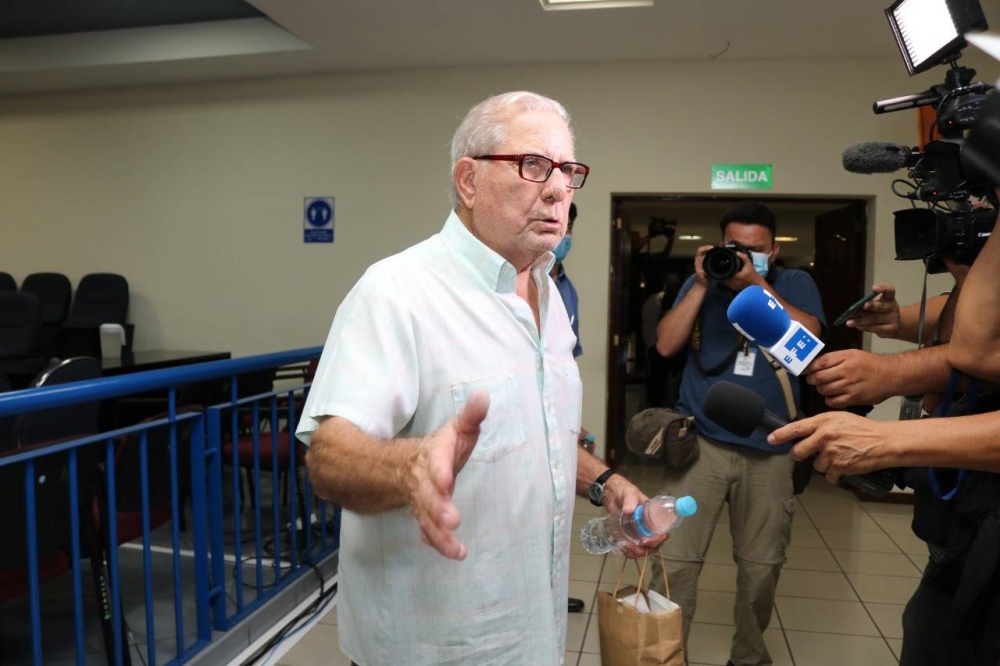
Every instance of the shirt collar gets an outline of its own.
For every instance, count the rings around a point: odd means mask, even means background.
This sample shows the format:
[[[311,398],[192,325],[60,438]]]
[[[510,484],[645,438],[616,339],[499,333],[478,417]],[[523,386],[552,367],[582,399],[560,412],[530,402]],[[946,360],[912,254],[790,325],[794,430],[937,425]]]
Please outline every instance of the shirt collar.
[[[516,270],[513,265],[474,236],[459,218],[455,211],[451,211],[440,234],[442,241],[451,252],[465,258],[473,269],[488,286],[499,293],[514,293],[516,283]],[[553,252],[546,252],[532,264],[531,271],[534,276],[540,271],[544,276],[548,274],[556,261]]]

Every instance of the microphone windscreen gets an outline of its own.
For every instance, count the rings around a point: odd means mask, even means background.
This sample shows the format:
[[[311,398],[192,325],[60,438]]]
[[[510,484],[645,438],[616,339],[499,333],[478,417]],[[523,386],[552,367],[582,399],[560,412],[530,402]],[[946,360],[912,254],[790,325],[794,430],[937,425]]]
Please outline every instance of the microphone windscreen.
[[[747,437],[751,435],[760,422],[766,410],[766,400],[748,388],[726,381],[721,381],[713,384],[707,392],[703,402],[703,411],[708,418],[724,429],[740,437]]]
[[[909,148],[900,144],[892,142],[861,142],[853,144],[844,150],[842,157],[844,169],[850,172],[862,174],[889,173],[902,169],[908,164],[911,152]]]
[[[777,300],[763,288],[757,285],[753,285],[741,291],[732,301],[727,312],[728,320],[760,346],[770,347],[778,342],[792,324],[788,314]]]

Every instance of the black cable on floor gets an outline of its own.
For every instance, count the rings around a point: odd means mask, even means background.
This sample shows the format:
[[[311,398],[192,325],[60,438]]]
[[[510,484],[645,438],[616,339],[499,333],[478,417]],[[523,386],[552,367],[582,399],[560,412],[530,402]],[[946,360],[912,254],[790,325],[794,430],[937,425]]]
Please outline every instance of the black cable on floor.
[[[309,566],[315,571],[320,581],[320,593],[313,601],[294,618],[285,624],[278,633],[273,636],[262,646],[243,662],[240,666],[251,666],[267,656],[283,641],[296,633],[316,615],[323,610],[326,606],[336,595],[338,584],[334,583],[329,590],[325,589],[325,580],[320,568],[311,562],[301,562],[305,566]],[[303,626],[295,626],[304,621]]]

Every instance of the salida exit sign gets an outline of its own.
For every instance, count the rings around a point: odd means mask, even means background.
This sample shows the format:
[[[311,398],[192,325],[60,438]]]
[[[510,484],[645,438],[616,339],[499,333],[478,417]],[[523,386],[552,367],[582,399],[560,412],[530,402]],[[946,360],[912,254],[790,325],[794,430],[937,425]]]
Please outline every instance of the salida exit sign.
[[[715,164],[712,168],[712,180],[711,189],[716,190],[756,190],[772,188],[772,164]]]

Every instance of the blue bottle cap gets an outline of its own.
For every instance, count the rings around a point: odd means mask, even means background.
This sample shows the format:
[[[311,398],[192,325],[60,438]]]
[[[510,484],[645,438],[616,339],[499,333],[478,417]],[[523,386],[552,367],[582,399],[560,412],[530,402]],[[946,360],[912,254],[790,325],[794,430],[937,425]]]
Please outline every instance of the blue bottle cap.
[[[682,517],[688,517],[696,513],[697,509],[697,503],[694,497],[688,496],[684,496],[677,499],[675,506],[676,514]]]

